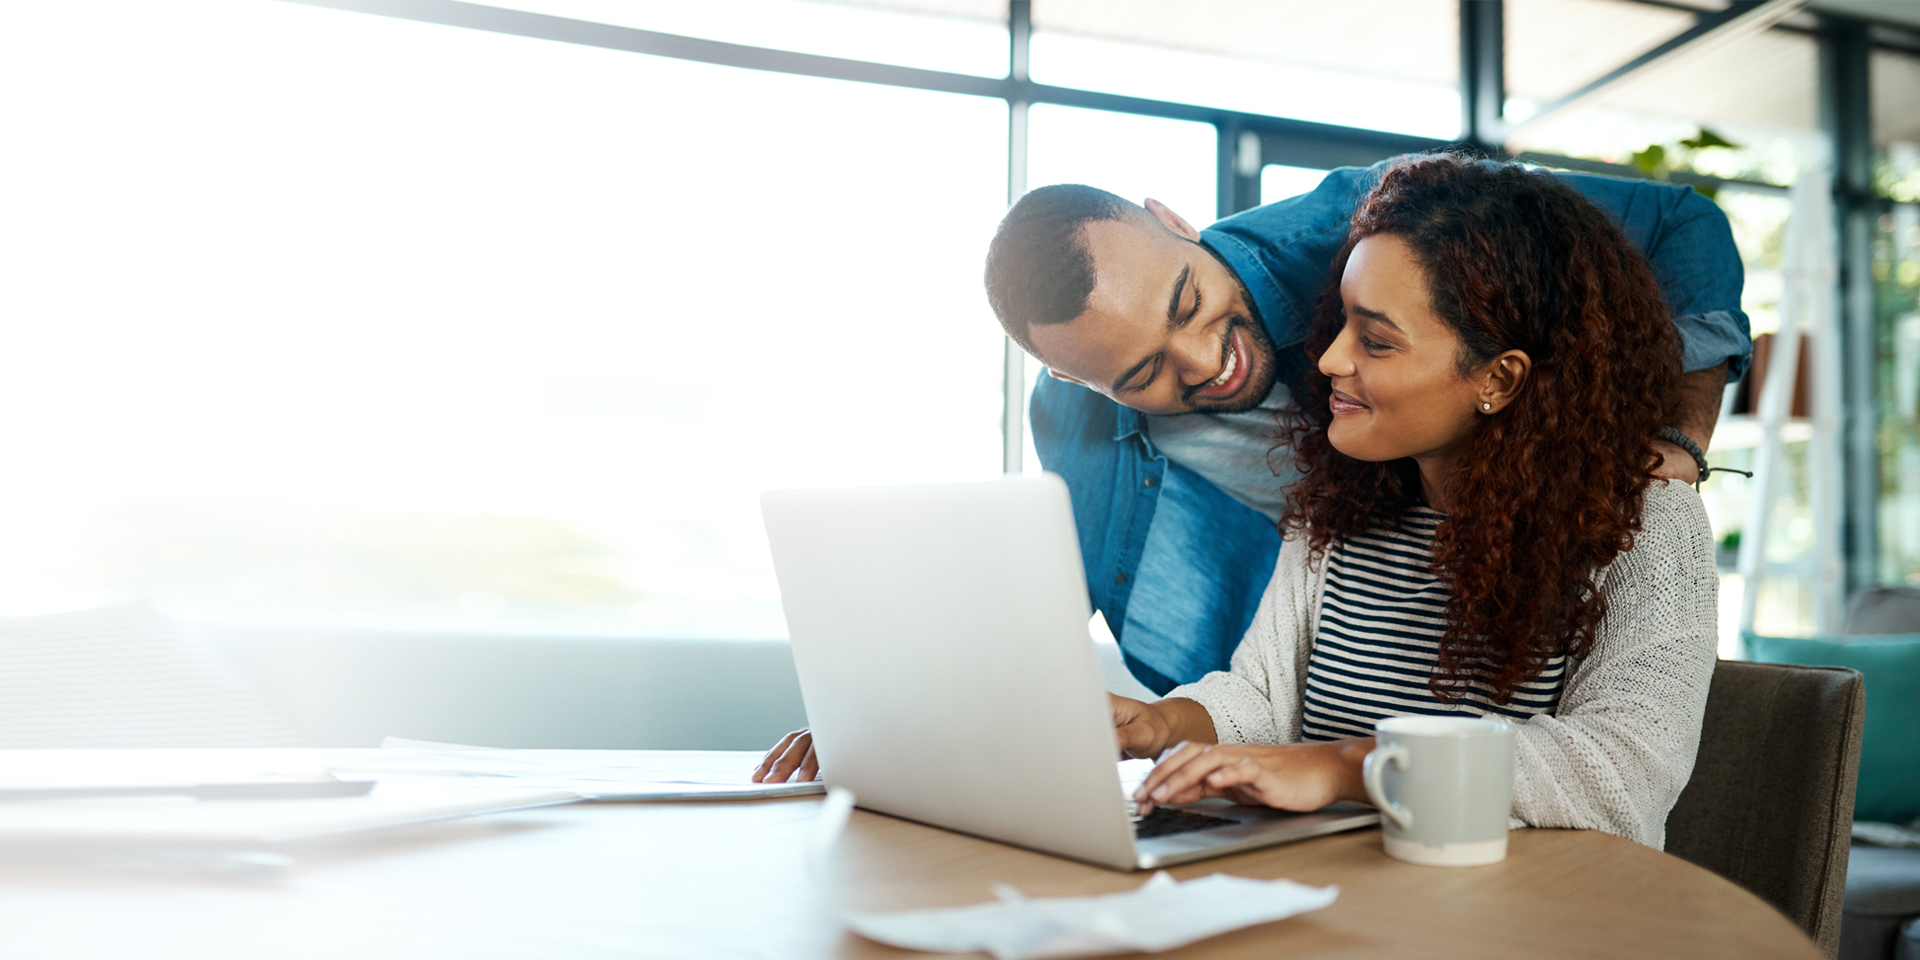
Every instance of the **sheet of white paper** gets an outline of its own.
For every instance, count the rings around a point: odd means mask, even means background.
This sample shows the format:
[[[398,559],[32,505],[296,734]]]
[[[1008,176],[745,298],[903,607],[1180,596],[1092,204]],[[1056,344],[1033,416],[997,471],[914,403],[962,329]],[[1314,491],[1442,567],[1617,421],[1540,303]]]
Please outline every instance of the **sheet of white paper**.
[[[847,926],[870,939],[908,949],[956,953],[986,951],[1000,960],[1038,960],[1167,950],[1240,928],[1281,919],[1328,906],[1338,898],[1338,887],[1315,888],[1284,879],[1267,881],[1217,874],[1181,883],[1162,871],[1134,891],[1093,897],[1029,898],[1004,884],[996,889],[997,901],[955,908],[890,912],[836,911]],[[851,812],[853,795],[834,789],[824,805],[812,848],[816,879],[824,880],[826,856]]]
[[[234,848],[279,845],[375,829],[478,814],[574,802],[578,798],[568,792],[514,787],[481,791],[452,789],[436,784],[382,783],[364,796],[306,799],[200,801],[174,797],[10,802],[0,805],[0,844],[67,845],[85,843],[204,845]]]
[[[967,907],[887,913],[848,912],[842,915],[851,928],[872,940],[913,949],[955,953],[985,950],[1000,960],[1031,960],[1167,950],[1247,926],[1283,919],[1332,904],[1339,894],[1336,887],[1315,888],[1284,879],[1266,881],[1216,874],[1181,883],[1162,871],[1134,891],[1093,897],[1027,898],[1008,887],[996,891],[1001,900]]]
[[[1141,818],[1135,813],[1136,807],[1133,795],[1151,772],[1155,764],[1153,759],[1130,759],[1118,761],[1118,771],[1121,783],[1121,793],[1126,802],[1129,815],[1136,820]]]
[[[512,786],[570,790],[589,800],[614,801],[716,799],[758,799],[824,793],[821,782],[757,784],[749,779],[762,754],[750,751],[515,750],[388,738],[377,755],[369,755],[328,768],[339,777],[388,779],[428,779],[441,784],[486,787]]]
[[[239,782],[324,782],[336,779],[323,766],[300,755],[267,751],[98,749],[39,749],[10,751],[0,775],[0,790],[17,789],[186,785]]]

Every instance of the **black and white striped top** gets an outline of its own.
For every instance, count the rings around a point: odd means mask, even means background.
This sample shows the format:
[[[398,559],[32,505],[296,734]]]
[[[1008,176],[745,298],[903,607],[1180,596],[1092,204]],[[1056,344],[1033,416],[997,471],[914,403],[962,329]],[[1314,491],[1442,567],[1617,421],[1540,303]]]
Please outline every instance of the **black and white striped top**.
[[[1429,689],[1451,587],[1431,572],[1433,536],[1444,515],[1428,507],[1411,507],[1397,529],[1379,529],[1335,543],[1330,550],[1320,620],[1308,666],[1301,735],[1306,742],[1372,736],[1375,721],[1389,716],[1459,714],[1496,715],[1519,719],[1555,709],[1566,678],[1566,658],[1555,657],[1541,675],[1517,688],[1508,704],[1495,703],[1490,685],[1476,680],[1463,699],[1450,704],[1439,701]]]

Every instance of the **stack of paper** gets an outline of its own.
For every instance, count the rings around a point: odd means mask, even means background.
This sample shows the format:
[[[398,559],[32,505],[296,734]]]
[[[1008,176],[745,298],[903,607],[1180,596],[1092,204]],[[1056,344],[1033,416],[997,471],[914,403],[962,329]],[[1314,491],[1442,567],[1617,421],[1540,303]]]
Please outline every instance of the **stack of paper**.
[[[195,799],[185,791],[174,793],[156,790],[148,796],[108,795],[51,800],[17,800],[0,793],[0,845],[134,844],[201,845],[228,848],[271,848],[374,829],[477,814],[573,802],[577,797],[561,790],[514,788],[475,791],[412,783],[382,783],[348,796],[275,796],[266,792],[253,794],[257,799]]]
[[[141,869],[246,870],[285,865],[291,852],[310,850],[318,843],[371,831],[445,819],[576,801],[577,795],[563,790],[505,785],[485,790],[458,789],[439,784],[340,780],[316,767],[277,754],[218,750],[11,750],[0,770],[0,863],[11,865],[75,865]]]
[[[328,767],[333,774],[344,779],[377,779],[383,783],[406,782],[486,788],[509,786],[571,791],[582,799],[600,801],[758,799],[824,793],[822,782],[755,784],[749,778],[763,754],[747,751],[511,750],[388,738],[380,751]]]

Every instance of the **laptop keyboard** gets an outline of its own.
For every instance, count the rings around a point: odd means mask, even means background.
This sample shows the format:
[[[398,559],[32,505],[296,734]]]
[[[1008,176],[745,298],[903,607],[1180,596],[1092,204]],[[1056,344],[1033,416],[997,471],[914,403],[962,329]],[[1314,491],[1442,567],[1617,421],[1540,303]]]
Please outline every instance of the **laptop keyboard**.
[[[1134,822],[1136,839],[1147,839],[1169,835],[1217,828],[1236,824],[1237,820],[1157,806],[1151,813]]]

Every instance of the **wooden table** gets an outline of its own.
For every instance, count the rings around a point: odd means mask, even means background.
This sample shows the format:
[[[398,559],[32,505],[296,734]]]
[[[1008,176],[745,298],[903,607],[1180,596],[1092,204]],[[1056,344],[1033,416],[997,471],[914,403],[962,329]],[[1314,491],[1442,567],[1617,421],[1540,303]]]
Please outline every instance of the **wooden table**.
[[[832,858],[825,889],[809,877],[805,851],[819,799],[752,802],[574,805],[429,825],[308,858],[279,877],[229,879],[0,869],[0,953],[10,957],[147,959],[390,958],[927,957],[873,943],[841,929],[825,908],[832,896],[864,910],[956,905],[987,900],[992,882],[1009,882],[1030,895],[1094,894],[1131,889],[1144,879],[857,810]],[[1175,868],[1181,880],[1216,872],[1341,886],[1340,900],[1327,909],[1225,935],[1165,955],[1178,958],[1375,957],[1820,957],[1814,945],[1778,912],[1735,885],[1686,862],[1608,835],[1583,831],[1516,831],[1505,863],[1479,868],[1420,867],[1385,858],[1377,829],[1368,829]]]

